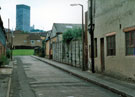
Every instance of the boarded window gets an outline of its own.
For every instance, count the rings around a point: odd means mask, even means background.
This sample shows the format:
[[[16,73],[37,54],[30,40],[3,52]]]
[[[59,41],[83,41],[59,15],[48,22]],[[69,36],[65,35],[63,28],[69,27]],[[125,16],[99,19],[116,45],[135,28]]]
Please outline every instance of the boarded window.
[[[132,32],[127,32],[125,33],[126,43],[126,55],[135,55],[135,31],[130,31]]]
[[[113,36],[107,36],[107,56],[115,56],[116,54],[116,46],[115,39],[115,35],[111,35]]]

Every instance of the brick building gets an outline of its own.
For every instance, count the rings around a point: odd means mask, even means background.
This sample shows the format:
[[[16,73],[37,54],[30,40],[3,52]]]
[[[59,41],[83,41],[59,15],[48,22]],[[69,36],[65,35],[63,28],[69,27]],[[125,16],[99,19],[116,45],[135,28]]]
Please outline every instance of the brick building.
[[[35,47],[41,47],[42,45],[42,41],[39,33],[23,33],[19,31],[14,31],[16,32],[12,32],[14,33],[13,36],[13,43],[14,49],[31,49]]]
[[[6,54],[6,45],[7,37],[3,26],[3,22],[1,18],[0,16],[0,58],[1,56]]]

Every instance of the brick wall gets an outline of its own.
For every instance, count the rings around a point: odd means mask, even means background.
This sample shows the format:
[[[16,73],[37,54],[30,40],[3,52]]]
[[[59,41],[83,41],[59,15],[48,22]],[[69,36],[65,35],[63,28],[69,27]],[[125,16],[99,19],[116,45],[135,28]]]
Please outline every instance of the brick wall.
[[[6,54],[6,50],[4,46],[0,43],[0,58],[1,56]]]

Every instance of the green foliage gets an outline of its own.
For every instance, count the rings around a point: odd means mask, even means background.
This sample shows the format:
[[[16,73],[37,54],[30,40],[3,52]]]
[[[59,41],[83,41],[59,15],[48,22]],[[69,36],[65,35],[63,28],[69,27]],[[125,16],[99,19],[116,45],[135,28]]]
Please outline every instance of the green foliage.
[[[0,66],[3,65],[8,64],[8,60],[6,56],[4,55],[2,55],[0,59]]]
[[[45,57],[45,50],[42,46],[42,48],[40,47],[38,47],[34,49],[34,55],[41,57]]]
[[[73,28],[75,29],[67,29],[63,34],[63,41],[67,43],[68,43],[73,39],[77,39],[81,38],[82,34],[82,29],[80,28],[76,29],[78,28]]]
[[[6,51],[6,57],[9,58],[11,57],[11,52],[8,48]]]
[[[31,32],[23,31],[20,33],[25,34],[29,33]]]
[[[34,50],[32,49],[15,49],[17,50],[13,50],[13,56],[17,56],[18,55],[20,56],[23,55],[21,56],[26,55],[33,55],[34,54]]]
[[[63,41],[68,43],[69,42],[73,39],[73,30],[71,29],[66,30],[63,34]]]
[[[82,29],[80,28],[76,29],[73,29],[73,35],[74,39],[76,39],[81,38],[82,34]]]

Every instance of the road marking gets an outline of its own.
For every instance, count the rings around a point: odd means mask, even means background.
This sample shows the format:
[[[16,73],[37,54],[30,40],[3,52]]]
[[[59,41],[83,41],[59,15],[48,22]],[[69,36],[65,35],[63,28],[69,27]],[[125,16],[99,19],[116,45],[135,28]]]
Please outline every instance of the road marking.
[[[40,96],[44,94],[38,94]]]
[[[8,88],[6,97],[9,97],[10,93],[11,82],[11,78],[9,78],[8,84]]]
[[[69,97],[75,97],[73,96],[66,96]]]

